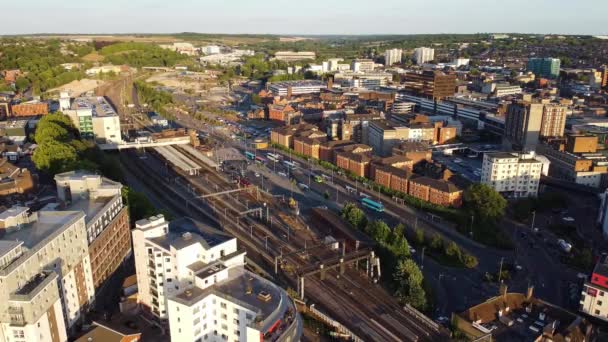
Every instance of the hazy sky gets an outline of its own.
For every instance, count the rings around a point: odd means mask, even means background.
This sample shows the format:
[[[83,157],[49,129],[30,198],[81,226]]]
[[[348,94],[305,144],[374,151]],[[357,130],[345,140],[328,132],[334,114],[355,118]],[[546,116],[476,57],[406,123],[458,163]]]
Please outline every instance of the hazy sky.
[[[164,33],[185,32],[222,33],[323,34],[383,34],[510,32],[581,34],[608,34],[608,0],[4,0],[1,6],[0,34],[45,33]]]

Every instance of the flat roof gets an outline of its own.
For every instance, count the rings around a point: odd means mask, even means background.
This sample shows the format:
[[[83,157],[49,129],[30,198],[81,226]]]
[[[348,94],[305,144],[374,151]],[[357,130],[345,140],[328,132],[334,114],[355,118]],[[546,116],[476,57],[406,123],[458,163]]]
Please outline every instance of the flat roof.
[[[88,96],[75,98],[70,108],[74,110],[83,109],[91,109],[94,116],[98,117],[111,116],[118,116],[114,109],[107,101],[104,97],[100,96]]]
[[[0,237],[3,240],[22,241],[25,247],[32,249],[45,239],[60,231],[69,224],[84,216],[83,212],[75,211],[42,211],[38,213],[38,219],[34,222],[22,225],[20,229],[15,229],[6,233]]]
[[[177,249],[181,249],[194,244],[199,243],[206,249],[214,247],[235,238],[219,230],[201,222],[186,217],[171,221],[169,224],[169,230],[166,235],[159,237],[150,239],[150,240],[168,250],[172,246]]]
[[[93,218],[112,200],[119,195],[114,196],[111,196],[92,198],[77,200],[73,202],[65,209],[75,211],[83,211],[85,214],[85,221],[88,223]]]

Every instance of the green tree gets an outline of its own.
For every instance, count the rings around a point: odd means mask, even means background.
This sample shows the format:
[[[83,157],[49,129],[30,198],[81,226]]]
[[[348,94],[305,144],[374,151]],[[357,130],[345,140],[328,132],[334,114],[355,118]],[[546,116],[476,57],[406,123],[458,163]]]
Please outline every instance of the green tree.
[[[402,259],[397,265],[394,275],[395,282],[397,288],[395,294],[398,299],[403,303],[408,303],[414,307],[423,310],[426,306],[426,301],[425,292],[422,284],[423,282],[423,277],[422,273],[414,261],[410,259]]]
[[[366,217],[363,211],[356,206],[355,204],[351,203],[346,203],[342,210],[342,217],[348,221],[351,225],[360,230],[362,230],[366,227],[368,222]]]
[[[464,200],[466,208],[474,215],[475,219],[484,222],[494,222],[503,217],[507,202],[501,195],[488,185],[484,184],[473,184],[464,192]]]
[[[380,220],[375,221],[371,222],[367,225],[366,231],[374,240],[383,244],[386,244],[387,240],[391,233],[390,229],[386,223]]]
[[[125,203],[127,204],[129,211],[130,220],[132,223],[144,218],[146,218],[154,215],[158,212],[156,209],[144,194],[133,190],[126,186],[122,188],[122,196]]]
[[[466,266],[464,267],[470,268],[468,269],[475,268],[478,264],[478,259],[474,256],[470,254],[466,253],[463,253],[462,256],[461,262]]]
[[[15,84],[16,89],[20,92],[24,92],[26,90],[30,87],[31,83],[29,79],[25,77],[20,77],[16,79]]]
[[[56,141],[51,140],[39,145],[34,152],[32,159],[37,169],[52,175],[66,171],[73,170],[76,165],[77,159],[77,154],[75,150],[72,146]]]
[[[415,232],[415,241],[418,246],[423,245],[425,241],[425,237],[424,232],[421,228],[417,228]]]
[[[64,128],[58,124],[53,122],[47,122],[44,126],[44,128],[38,128],[35,133],[35,140],[37,144],[43,144],[50,141],[57,141],[64,142],[70,140],[70,135],[67,129]]]
[[[440,234],[436,233],[432,236],[430,243],[430,247],[435,250],[441,250],[441,249],[443,246],[443,240]]]
[[[460,248],[454,241],[450,241],[445,247],[444,253],[448,256],[454,258],[458,260],[461,260],[461,252]]]

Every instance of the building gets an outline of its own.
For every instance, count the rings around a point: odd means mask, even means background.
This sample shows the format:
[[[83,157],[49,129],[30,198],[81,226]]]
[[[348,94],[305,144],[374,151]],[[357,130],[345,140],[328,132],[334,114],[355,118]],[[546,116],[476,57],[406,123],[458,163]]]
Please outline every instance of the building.
[[[81,211],[85,213],[85,222],[93,283],[96,289],[102,285],[118,268],[131,253],[131,242],[129,216],[127,207],[123,205],[121,191],[122,185],[99,175],[81,171],[75,172],[74,171],[55,175],[57,187],[58,200],[66,210]]]
[[[375,63],[373,60],[369,59],[354,59],[351,63],[351,71],[356,72],[364,72],[362,73],[373,72],[375,69]]]
[[[270,135],[271,143],[277,144],[289,148],[293,148],[294,144],[293,140],[295,136],[300,136],[302,135],[307,136],[310,138],[317,138],[326,137],[325,133],[319,131],[317,126],[308,124],[301,124],[297,125],[291,125],[279,128],[272,129]],[[316,135],[311,135],[310,132],[316,132]]]
[[[74,341],[77,342],[93,342],[97,341],[110,342],[136,342],[141,341],[141,333],[135,329],[128,328],[125,323],[108,325],[101,322],[93,321],[91,327],[81,336]]]
[[[392,104],[391,113],[398,114],[406,114],[413,113],[414,110],[416,105],[415,103],[406,101],[398,101],[400,100],[396,101]]]
[[[124,71],[128,71],[130,69],[126,66],[114,65],[105,65],[103,66],[93,67],[89,69],[88,68],[85,72],[87,76],[94,76],[107,73],[119,74]]]
[[[568,135],[565,144],[559,142],[539,144],[536,149],[538,153],[548,158],[551,163],[549,171],[549,176],[577,184],[595,188],[601,188],[608,184],[608,159],[602,154],[597,152],[597,136],[577,135]]]
[[[386,165],[378,165],[372,164],[373,174],[372,178],[374,182],[383,186],[390,189],[406,194],[408,193],[408,188],[409,180],[414,176],[411,170],[407,169],[404,169]]]
[[[540,179],[543,166],[542,162],[535,159],[535,153],[527,154],[499,152],[497,153],[486,153],[484,156],[481,173],[481,183],[488,185],[505,197],[512,197],[516,198],[529,197],[536,197],[538,192]]]
[[[297,95],[312,94],[317,94],[321,92],[321,89],[326,89],[327,85],[323,82],[315,80],[299,80],[297,81],[287,81],[270,83],[268,87],[271,92],[276,96],[280,96],[289,97]]]
[[[429,62],[433,61],[435,57],[434,54],[434,49],[425,47],[419,47],[421,48],[417,48],[414,50],[414,54],[413,56],[416,63],[416,64],[420,65]]]
[[[275,59],[282,61],[291,62],[295,61],[310,60],[315,60],[316,56],[315,52],[299,51],[301,52],[287,51],[279,51],[275,53]]]
[[[262,337],[279,341],[298,341],[302,331],[302,324],[293,302],[284,290],[259,276],[244,269],[246,251],[237,248],[237,239],[205,224],[184,217],[167,223],[162,214],[138,221],[132,233],[139,293],[138,300],[141,306],[152,314],[160,324],[169,326],[172,341],[222,340],[237,341],[257,340]]]
[[[0,229],[3,233],[0,243],[0,315],[1,335],[5,341],[67,341],[67,331],[74,328],[94,299],[94,288],[87,242],[84,213],[79,211],[37,212],[31,213],[27,207],[14,207],[0,213]]]
[[[530,58],[527,63],[527,71],[533,72],[537,76],[549,78],[556,78],[559,76],[560,68],[561,63],[559,59],[555,58]]]
[[[504,134],[505,144],[516,150],[529,151],[534,151],[539,140],[542,122],[544,105],[539,103],[517,102],[509,105],[505,121],[505,130]]]
[[[413,166],[423,161],[427,161],[428,162],[432,161],[432,151],[430,146],[428,142],[410,141],[404,141],[393,147],[392,154],[395,155],[402,155],[413,161]]]
[[[31,192],[34,190],[35,186],[34,180],[29,170],[25,168],[20,168],[10,163],[5,157],[0,160],[0,196],[6,196],[14,194],[26,194]]]
[[[408,72],[403,78],[405,89],[416,94],[437,100],[453,96],[455,92],[457,78],[455,74],[440,72],[442,71],[424,71],[420,73]]]
[[[347,88],[367,88],[371,89],[386,86],[392,79],[392,74],[385,72],[376,71],[364,72],[354,72],[349,70],[336,73],[334,77],[335,82],[340,84],[340,86]]]
[[[348,151],[338,151],[340,152],[335,152],[336,166],[342,169],[346,170],[350,172],[355,176],[369,178],[370,174],[370,166],[372,159],[370,153],[355,153]]]
[[[544,104],[543,109],[543,113],[540,130],[539,138],[554,138],[563,136],[566,122],[567,112],[567,106],[556,104]]]
[[[391,50],[386,50],[384,54],[385,64],[388,67],[393,65],[394,64],[401,63],[403,50],[401,49],[389,49]]]
[[[92,139],[101,144],[120,144],[123,142],[121,133],[119,116],[113,108],[104,97],[99,96],[97,97],[83,97],[75,98],[71,105],[71,109],[64,110],[64,114],[69,116],[83,138]]]
[[[209,45],[201,48],[201,52],[206,55],[210,55],[219,54],[221,51],[220,47],[215,45]]]
[[[409,180],[408,190],[408,194],[423,201],[442,206],[458,207],[462,206],[463,196],[463,190],[459,189],[455,184],[443,179],[435,179],[423,176],[418,177],[414,177]]]
[[[369,126],[368,139],[369,145],[373,148],[374,154],[382,156],[388,156],[391,154],[392,148],[400,142],[406,140],[408,140],[410,135],[408,127],[391,125],[388,121],[381,120],[370,122]]]
[[[527,341],[544,342],[555,341],[600,341],[597,330],[590,321],[565,309],[537,298],[533,296],[533,290],[531,286],[526,293],[507,293],[507,286],[502,284],[499,295],[491,298],[460,313],[453,313],[451,322],[457,329],[464,333],[468,339],[480,341],[494,341],[498,342]]]
[[[268,106],[268,119],[277,121],[281,122],[286,125],[293,125],[299,123],[302,113],[294,109],[291,105],[287,104],[272,104]]]
[[[44,102],[33,101],[31,102],[24,102],[19,104],[15,104],[11,105],[11,117],[25,117],[34,116],[45,115],[49,113],[49,108],[48,103]]]
[[[6,120],[10,115],[9,104],[6,102],[0,102],[0,120]]]
[[[348,145],[353,145],[353,142],[349,140],[335,140],[331,141],[325,141],[319,145],[319,159],[330,163],[335,164],[335,156],[334,151]]]
[[[593,271],[587,282],[586,281],[582,290],[579,310],[586,314],[600,319],[604,321],[608,321],[608,302],[604,297],[608,297],[608,258],[602,257],[595,266]]]

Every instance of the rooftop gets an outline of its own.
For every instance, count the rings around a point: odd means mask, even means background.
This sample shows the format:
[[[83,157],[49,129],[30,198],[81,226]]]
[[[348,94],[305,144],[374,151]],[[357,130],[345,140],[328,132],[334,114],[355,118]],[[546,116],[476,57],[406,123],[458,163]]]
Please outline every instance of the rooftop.
[[[23,225],[18,229],[9,232],[5,232],[4,236],[0,236],[1,240],[18,241],[23,241],[25,247],[32,249],[36,247],[42,241],[62,231],[72,223],[84,216],[83,212],[73,211],[64,211],[56,212],[49,211],[45,212],[38,212],[38,216],[37,220]]]
[[[316,80],[297,80],[295,81],[286,81],[274,82],[269,85],[272,87],[278,87],[282,88],[293,87],[326,87],[326,83]]]
[[[169,250],[172,245],[175,249],[181,249],[194,244],[199,243],[206,249],[213,247],[230,240],[234,238],[233,237],[221,231],[203,223],[189,218],[180,218],[169,223],[169,232],[163,236],[150,239],[152,241],[168,250]]]
[[[93,116],[101,117],[106,116],[115,116],[117,115],[115,111],[111,105],[107,101],[104,97],[99,96],[95,97],[81,97],[75,98],[70,108],[74,110],[83,109],[91,109]]]

